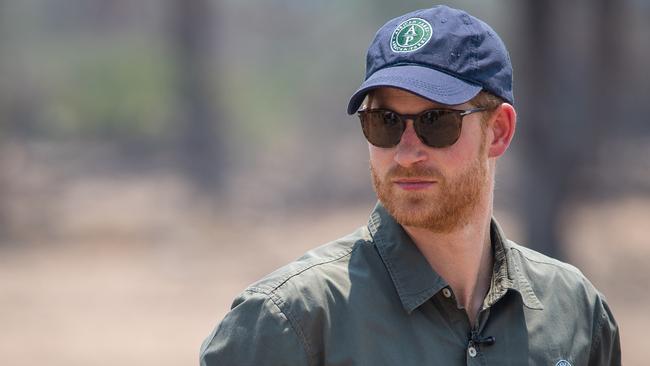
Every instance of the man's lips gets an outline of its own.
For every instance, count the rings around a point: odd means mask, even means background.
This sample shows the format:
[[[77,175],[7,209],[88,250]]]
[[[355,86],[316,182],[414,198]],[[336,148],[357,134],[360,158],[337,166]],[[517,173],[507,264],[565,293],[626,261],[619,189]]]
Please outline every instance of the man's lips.
[[[393,179],[392,182],[401,188],[405,190],[410,191],[421,190],[429,188],[438,182],[428,178],[400,178],[398,179]]]

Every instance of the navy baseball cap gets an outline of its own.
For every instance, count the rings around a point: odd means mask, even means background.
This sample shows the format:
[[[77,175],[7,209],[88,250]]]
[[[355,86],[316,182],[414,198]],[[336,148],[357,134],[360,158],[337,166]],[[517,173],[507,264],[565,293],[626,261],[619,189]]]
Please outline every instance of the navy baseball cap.
[[[366,95],[370,90],[381,87],[393,87],[405,90],[435,102],[448,105],[462,104],[472,99],[483,89],[513,104],[514,100],[512,89],[512,69],[510,58],[503,42],[492,28],[484,22],[462,11],[445,6],[437,6],[432,8],[415,11],[391,20],[379,29],[367,52],[365,80],[350,99],[347,110],[348,114],[354,114],[360,107]]]

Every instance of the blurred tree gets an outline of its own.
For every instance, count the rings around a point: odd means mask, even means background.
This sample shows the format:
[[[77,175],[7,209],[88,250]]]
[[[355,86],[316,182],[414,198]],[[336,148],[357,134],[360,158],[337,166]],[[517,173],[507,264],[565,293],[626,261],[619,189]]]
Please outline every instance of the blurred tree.
[[[2,163],[3,159],[0,159],[0,244],[5,240],[8,227],[7,198],[8,196],[7,181],[6,177],[7,171]],[[0,148],[4,147],[4,143],[6,132],[6,126],[7,122],[6,117],[6,101],[4,87],[0,92]],[[3,26],[5,24],[3,15],[6,14],[6,0],[0,0],[0,51],[0,55],[4,54],[3,50],[4,42],[6,38],[1,35],[7,35]],[[5,73],[3,58],[0,56],[0,75],[4,75]]]
[[[217,38],[213,29],[216,24],[214,2],[207,0],[172,0],[170,9],[172,21],[173,33],[171,39],[176,68],[175,79],[179,113],[179,155],[182,168],[201,191],[213,194],[218,192],[223,182],[224,158],[224,142],[218,129],[220,125],[218,101],[213,92],[211,71],[216,69],[215,53]]]
[[[621,115],[620,104],[616,103],[621,89],[620,74],[624,68],[622,61],[624,52],[622,39],[625,39],[623,19],[624,6],[625,2],[617,2],[609,0],[598,0],[593,3],[596,14],[595,20],[593,46],[596,51],[593,55],[596,62],[592,79],[593,87],[591,88],[593,104],[591,109],[593,113],[593,120],[597,122],[594,132],[599,138],[603,136],[611,123],[611,117],[605,121],[601,116]]]
[[[523,7],[523,22],[527,27],[528,40],[524,42],[528,73],[528,103],[524,106],[527,113],[524,123],[520,124],[525,141],[523,145],[526,171],[524,189],[526,198],[523,203],[524,223],[526,228],[527,242],[530,246],[546,254],[561,258],[562,241],[558,219],[559,213],[567,196],[569,179],[577,163],[577,156],[573,153],[571,143],[579,144],[583,140],[574,141],[575,134],[569,130],[573,125],[575,106],[567,110],[559,98],[576,102],[576,96],[571,94],[572,88],[565,89],[556,95],[557,85],[564,77],[562,68],[558,68],[557,47],[561,47],[555,40],[557,21],[554,15],[554,0],[527,0]],[[564,69],[570,65],[563,65]]]
[[[621,106],[620,74],[625,53],[622,40],[633,33],[623,28],[624,2],[601,0],[591,3],[561,3],[549,0],[529,0],[524,3],[524,17],[528,36],[525,43],[526,66],[528,70],[526,116],[520,126],[524,139],[526,192],[523,209],[528,238],[527,242],[540,251],[559,258],[564,257],[561,219],[569,199],[597,198],[603,187],[598,187],[593,176],[582,176],[586,167],[597,167],[597,148],[605,143],[605,137],[612,137],[612,122],[617,124],[615,133],[630,136],[636,133],[633,124],[628,123],[634,113]]]

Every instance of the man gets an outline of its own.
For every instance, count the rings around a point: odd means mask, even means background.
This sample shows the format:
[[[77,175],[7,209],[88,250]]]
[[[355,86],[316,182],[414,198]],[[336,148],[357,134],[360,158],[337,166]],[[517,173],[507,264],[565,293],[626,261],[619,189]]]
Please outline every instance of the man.
[[[364,134],[369,143],[372,179],[379,201],[366,226],[345,237],[314,250],[249,287],[234,302],[230,312],[201,347],[201,365],[599,365],[620,365],[619,330],[603,297],[576,268],[510,242],[492,217],[495,164],[510,144],[516,124],[512,90],[512,68],[504,44],[487,24],[461,11],[441,6],[409,13],[388,22],[378,32],[368,51],[366,79],[350,100],[348,114],[358,113]]]

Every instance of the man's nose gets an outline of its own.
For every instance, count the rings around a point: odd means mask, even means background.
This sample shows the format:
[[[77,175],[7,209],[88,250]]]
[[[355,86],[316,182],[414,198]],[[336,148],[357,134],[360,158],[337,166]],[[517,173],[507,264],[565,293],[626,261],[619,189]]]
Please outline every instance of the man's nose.
[[[399,143],[396,147],[396,151],[394,159],[400,166],[408,167],[419,162],[425,161],[427,158],[426,149],[425,151],[426,146],[421,142],[414,129],[413,121],[410,119],[406,121],[406,127]]]

